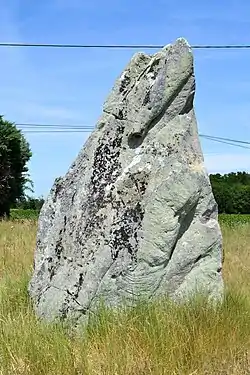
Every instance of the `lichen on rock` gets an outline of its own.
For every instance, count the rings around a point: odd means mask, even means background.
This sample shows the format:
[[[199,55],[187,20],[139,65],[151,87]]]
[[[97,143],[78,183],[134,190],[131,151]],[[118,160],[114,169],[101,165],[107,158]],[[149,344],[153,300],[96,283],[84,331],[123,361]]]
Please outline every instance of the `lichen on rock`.
[[[139,299],[166,296],[174,299],[185,298],[198,290],[207,293],[210,298],[220,299],[223,291],[222,268],[222,239],[217,217],[217,206],[213,196],[208,176],[204,166],[193,105],[195,86],[192,51],[185,39],[179,39],[173,44],[167,46],[153,56],[140,53],[135,55],[116,82],[103,108],[103,113],[95,129],[64,177],[57,179],[41,211],[39,221],[33,275],[29,286],[29,290],[37,315],[47,320],[62,319],[72,319],[84,321],[100,300],[114,307],[126,302],[133,303]]]

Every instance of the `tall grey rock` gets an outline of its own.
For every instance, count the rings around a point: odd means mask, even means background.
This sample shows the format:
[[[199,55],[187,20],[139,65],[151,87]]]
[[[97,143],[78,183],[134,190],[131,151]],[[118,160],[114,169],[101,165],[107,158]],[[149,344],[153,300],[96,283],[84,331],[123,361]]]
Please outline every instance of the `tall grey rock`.
[[[212,192],[208,176],[204,166],[193,105],[195,83],[192,52],[185,39],[179,39],[172,45],[168,45],[159,52],[151,56],[141,53],[135,55],[117,81],[103,108],[103,113],[95,129],[65,176],[56,180],[40,214],[33,276],[28,288],[38,316],[51,320],[58,318],[73,318],[79,321],[84,320],[100,300],[112,307],[123,303],[133,303],[141,298],[150,298],[166,295],[174,299],[184,298],[198,291],[206,292],[209,298],[219,298],[223,293],[222,268],[222,239],[217,217],[217,207]]]

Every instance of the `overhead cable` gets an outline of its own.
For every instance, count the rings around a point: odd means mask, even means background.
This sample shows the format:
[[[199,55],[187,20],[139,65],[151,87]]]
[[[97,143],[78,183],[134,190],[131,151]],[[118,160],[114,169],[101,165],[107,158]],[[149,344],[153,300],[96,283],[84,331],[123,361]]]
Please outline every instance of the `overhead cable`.
[[[56,134],[67,133],[89,133],[93,131],[95,127],[88,125],[89,126],[73,125],[61,125],[57,124],[57,125],[27,124],[15,124],[17,125],[28,126],[28,128],[18,129],[25,133],[32,134],[47,134],[52,133]],[[250,141],[245,141],[228,138],[219,137],[202,134],[199,134],[200,137],[208,140],[226,144],[246,149],[250,149],[247,145],[250,145]],[[39,127],[39,129],[32,129],[32,127]],[[43,127],[47,128],[45,130],[41,129]]]
[[[207,140],[214,141],[220,143],[227,144],[233,146],[242,148],[246,149],[250,149],[250,147],[246,146],[243,145],[238,143],[239,142],[241,141],[239,141],[234,143],[232,142],[224,141],[220,139],[218,139],[215,137],[206,137]]]
[[[75,130],[81,132],[89,132],[94,130],[95,126],[91,125],[69,124],[52,124],[32,123],[16,123],[15,125],[21,128],[18,130],[22,130],[26,132],[55,132],[68,131]],[[199,136],[206,139],[215,140],[219,140],[233,143],[237,143],[241,144],[250,145],[250,141],[244,141],[230,138],[214,136],[213,135],[201,134],[199,132]],[[45,130],[41,129],[43,128],[47,129]]]
[[[16,42],[0,42],[0,47],[15,47],[50,48],[85,49],[161,49],[166,45],[139,44],[137,45],[127,44],[72,44],[68,44],[52,43],[54,44],[46,43],[38,43]],[[250,44],[238,44],[234,45],[192,45],[191,47],[194,49],[250,49]]]

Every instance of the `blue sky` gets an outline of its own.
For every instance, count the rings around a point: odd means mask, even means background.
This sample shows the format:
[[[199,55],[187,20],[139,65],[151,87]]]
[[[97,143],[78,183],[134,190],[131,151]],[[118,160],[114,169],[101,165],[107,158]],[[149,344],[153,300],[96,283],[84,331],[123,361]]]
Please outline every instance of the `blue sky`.
[[[93,1],[75,0],[0,0],[1,7],[0,42],[15,42],[110,44],[167,44],[179,37],[186,37],[190,44],[250,44],[250,0],[170,1],[166,0],[121,0]],[[113,84],[135,51],[131,50],[47,49],[23,48],[0,48],[0,69],[1,75],[0,98],[0,111],[8,120],[21,123],[74,124],[94,126],[102,111],[102,105]],[[198,123],[200,133],[237,139],[250,140],[250,50],[194,50],[197,87],[195,103]],[[65,173],[89,135],[88,134],[26,134],[34,154],[29,165],[31,176],[35,184],[35,195],[47,195],[55,178]],[[243,170],[250,171],[250,151],[209,141],[202,140],[202,146],[208,171],[224,173],[235,170]]]

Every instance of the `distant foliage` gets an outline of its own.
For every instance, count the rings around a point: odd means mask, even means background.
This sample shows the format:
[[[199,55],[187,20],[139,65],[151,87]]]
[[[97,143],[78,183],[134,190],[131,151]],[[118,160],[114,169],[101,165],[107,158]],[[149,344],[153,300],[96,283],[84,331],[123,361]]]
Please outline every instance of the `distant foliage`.
[[[10,219],[15,220],[26,220],[24,219],[34,220],[38,219],[40,211],[44,203],[44,199],[42,198],[43,197],[39,198],[26,197],[18,201],[14,204],[13,203],[12,208],[10,212]]]
[[[33,210],[40,211],[44,203],[44,198],[42,197],[38,198],[30,197],[26,197],[19,200],[14,204],[13,203],[12,208],[20,209],[25,210]]]
[[[0,115],[0,217],[9,217],[11,204],[15,204],[18,199],[22,199],[25,195],[25,190],[29,187],[27,184],[32,185],[27,173],[28,171],[27,164],[31,157],[31,153],[29,145],[20,130],[18,130],[14,124],[5,120]]]
[[[243,172],[232,173],[222,175],[220,174],[211,174],[210,179],[215,199],[218,205],[219,213],[234,214],[250,214],[250,174]]]
[[[10,219],[13,220],[37,220],[39,215],[39,211],[38,210],[30,209],[11,209],[10,212]]]

